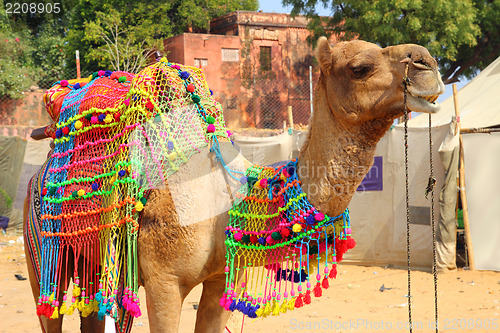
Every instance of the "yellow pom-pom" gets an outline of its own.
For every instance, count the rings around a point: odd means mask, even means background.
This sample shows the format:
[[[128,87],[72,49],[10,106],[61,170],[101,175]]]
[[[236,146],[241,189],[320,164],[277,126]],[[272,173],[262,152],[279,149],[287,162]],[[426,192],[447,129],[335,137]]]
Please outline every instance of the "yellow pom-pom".
[[[82,197],[83,196],[84,196],[86,192],[85,191],[84,189],[80,189],[79,191],[78,189],[78,196]]]
[[[256,313],[257,317],[261,317],[263,315],[264,309],[265,308],[261,307],[260,308],[256,310],[255,315]]]
[[[77,307],[80,312],[83,313],[83,308],[84,310],[85,303],[83,299],[80,299],[82,300],[75,303],[77,303]]]
[[[66,302],[63,302],[62,306],[61,307],[59,312],[61,313],[59,314],[66,314],[68,310]]]
[[[67,310],[66,315],[72,315],[74,311],[76,308],[76,304],[74,303],[68,308],[68,312]]]
[[[77,298],[78,297],[81,295],[81,291],[80,287],[76,286],[75,286],[72,292],[73,297]]]
[[[295,299],[293,297],[288,303],[288,309],[290,310],[294,310]]]
[[[50,318],[51,319],[55,319],[59,318],[59,312],[58,307],[55,307],[53,312]]]
[[[284,300],[280,308],[280,312],[282,313],[286,313],[288,309],[288,302],[287,304],[286,300]]]
[[[297,223],[293,225],[292,230],[292,231],[297,233],[301,232],[302,228],[303,227],[299,224]]]
[[[262,188],[259,181],[255,182],[255,183],[253,187],[255,189],[262,189]]]
[[[140,212],[141,211],[143,210],[144,206],[142,203],[143,202],[138,201],[135,206],[136,211]]]
[[[79,130],[80,129],[81,129],[83,125],[81,121],[77,120],[74,125],[75,129]]]
[[[52,293],[49,298],[49,304],[53,304],[52,303],[54,300],[54,293]]]
[[[111,177],[110,182],[110,184],[113,184],[116,180],[116,174],[115,174]]]
[[[267,303],[264,309],[263,316],[263,317],[267,317],[270,313],[271,315],[271,302],[267,302]]]
[[[111,123],[113,121],[113,117],[109,114],[107,114],[104,120],[105,123]]]
[[[280,307],[278,302],[274,301],[273,302],[272,311],[272,315],[275,316],[279,315],[280,313]]]

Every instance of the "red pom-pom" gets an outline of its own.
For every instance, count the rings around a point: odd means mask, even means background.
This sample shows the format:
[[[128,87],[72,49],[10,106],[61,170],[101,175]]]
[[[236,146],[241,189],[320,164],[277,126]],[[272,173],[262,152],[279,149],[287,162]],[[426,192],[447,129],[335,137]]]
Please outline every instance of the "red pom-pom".
[[[63,128],[62,131],[64,135],[67,135],[69,133],[69,129],[67,126]]]
[[[250,237],[250,241],[252,244],[256,244],[258,241],[258,240],[257,236],[253,235],[251,236]]]
[[[146,106],[146,109],[147,107],[150,111],[154,109],[154,107],[151,101],[148,101],[145,106]]]
[[[355,247],[356,246],[356,242],[355,241],[351,236],[347,236],[347,249],[351,249]]]
[[[189,84],[188,86],[187,84],[187,91],[190,92],[194,92],[195,90],[195,86],[193,84]]]
[[[118,72],[113,72],[110,77],[110,79],[118,79],[119,77],[120,76],[116,73]]]
[[[43,188],[42,192],[43,193],[41,194],[45,196],[47,193],[47,188]]]
[[[290,234],[290,229],[286,228],[282,228],[280,231],[281,235],[284,237],[288,237]]]
[[[316,297],[321,297],[322,295],[322,291],[321,284],[318,282],[314,288],[313,290],[315,298]]]
[[[329,273],[329,278],[336,278],[337,274],[337,271],[336,264],[333,264],[331,269]]]
[[[113,115],[113,116],[115,120],[116,121],[120,121],[121,114],[118,112]]]
[[[324,289],[328,289],[329,287],[329,282],[327,277],[325,276],[322,282],[322,286]]]
[[[302,300],[303,295],[302,294],[298,294],[300,295],[296,298],[294,306],[296,307],[294,308],[299,308],[303,306],[303,298]]]
[[[310,304],[311,302],[311,291],[309,290],[308,289],[304,297],[304,303],[306,304]]]

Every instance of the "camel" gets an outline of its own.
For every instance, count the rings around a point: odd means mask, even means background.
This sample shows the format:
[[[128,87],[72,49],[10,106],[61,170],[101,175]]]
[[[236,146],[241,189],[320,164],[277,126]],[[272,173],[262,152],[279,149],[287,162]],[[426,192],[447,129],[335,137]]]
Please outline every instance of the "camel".
[[[396,119],[404,114],[404,78],[407,83],[407,108],[413,112],[436,113],[440,107],[435,101],[444,90],[436,62],[424,47],[410,44],[381,48],[377,45],[359,40],[344,42],[331,46],[323,36],[318,42],[316,53],[321,72],[314,94],[314,109],[307,140],[299,155],[297,171],[303,188],[312,204],[329,216],[337,216],[346,209],[358,186],[372,165],[377,143]],[[223,332],[230,313],[218,304],[225,287],[225,228],[228,223],[228,211],[232,197],[231,191],[236,182],[229,177],[208,148],[193,156],[177,173],[170,177],[166,188],[153,190],[144,208],[138,241],[140,280],[146,291],[147,307],[151,332],[178,332],[182,301],[194,287],[202,283],[203,289],[197,313],[195,333]],[[244,170],[251,164],[228,145],[223,145],[222,153],[233,169]],[[46,332],[61,332],[62,317],[49,321],[42,316],[41,321]],[[82,332],[102,331],[94,316],[82,320]],[[33,267],[28,263],[35,301],[38,296],[38,287],[33,276]]]

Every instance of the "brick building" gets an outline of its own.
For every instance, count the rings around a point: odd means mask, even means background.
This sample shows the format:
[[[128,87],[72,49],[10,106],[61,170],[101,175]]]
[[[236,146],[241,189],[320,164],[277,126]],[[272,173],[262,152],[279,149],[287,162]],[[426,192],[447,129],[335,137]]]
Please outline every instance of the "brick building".
[[[313,55],[313,50],[306,40],[309,35],[306,18],[302,16],[292,17],[287,14],[237,11],[212,20],[210,24],[210,34],[186,33],[164,40],[165,48],[170,61],[203,68],[209,85],[214,92],[214,97],[223,104],[227,125],[232,128],[253,126],[261,128],[281,128],[286,117],[287,106],[292,105],[295,123],[307,123],[310,114],[309,65],[313,68],[313,83],[318,78],[317,65]]]

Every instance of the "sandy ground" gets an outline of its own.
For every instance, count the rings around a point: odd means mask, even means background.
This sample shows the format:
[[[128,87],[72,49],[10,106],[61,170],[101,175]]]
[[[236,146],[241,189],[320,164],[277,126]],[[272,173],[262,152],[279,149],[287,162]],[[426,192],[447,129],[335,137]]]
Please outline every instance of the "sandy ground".
[[[261,319],[244,319],[243,332],[408,332],[407,324],[408,320],[407,291],[407,272],[403,269],[341,265],[339,270],[340,274],[321,298],[313,298],[312,304],[278,316]],[[500,273],[485,271],[468,271],[460,270],[455,272],[438,275],[439,319],[440,332],[500,332]],[[19,281],[14,275],[18,274],[27,277],[26,259],[24,255],[23,245],[18,241],[19,234],[0,235],[0,332],[40,332],[34,304],[28,280]],[[412,317],[414,325],[413,332],[433,332],[434,304],[433,275],[428,272],[414,271],[411,276],[412,292]],[[196,312],[193,306],[197,304],[202,289],[198,285],[186,299],[183,306],[180,332],[193,332]],[[145,314],[135,321],[133,333],[149,332],[148,316]],[[66,317],[63,332],[78,332],[79,322],[77,315]],[[242,326],[242,314],[233,316],[227,325],[231,333],[241,332]],[[142,312],[146,313],[144,291],[141,290]],[[381,293],[380,289],[383,284],[387,289]]]

